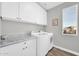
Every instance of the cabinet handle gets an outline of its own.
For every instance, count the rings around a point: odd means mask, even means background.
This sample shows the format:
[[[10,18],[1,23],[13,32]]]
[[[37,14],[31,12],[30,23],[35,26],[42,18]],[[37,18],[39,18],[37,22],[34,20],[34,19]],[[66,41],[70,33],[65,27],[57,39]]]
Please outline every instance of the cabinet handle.
[[[8,52],[1,52],[0,55],[4,55],[8,54]]]
[[[28,46],[24,47],[27,48],[27,47]]]
[[[16,19],[22,20],[21,19],[23,18],[16,17]]]
[[[26,42],[23,43],[26,44]]]
[[[0,19],[2,19],[2,16],[0,16]]]
[[[21,48],[24,50],[28,47],[26,46],[25,48]]]
[[[50,38],[50,43],[52,43],[53,37]]]

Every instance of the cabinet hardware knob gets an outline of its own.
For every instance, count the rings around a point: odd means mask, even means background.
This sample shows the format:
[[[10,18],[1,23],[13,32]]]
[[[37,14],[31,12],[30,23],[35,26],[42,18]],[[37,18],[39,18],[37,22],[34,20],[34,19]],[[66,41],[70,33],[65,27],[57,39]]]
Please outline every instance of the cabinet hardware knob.
[[[26,42],[23,43],[26,44]]]
[[[21,48],[24,50],[26,48]]]
[[[27,46],[26,47],[27,49]]]
[[[28,47],[26,46],[25,48],[21,48],[24,50]]]

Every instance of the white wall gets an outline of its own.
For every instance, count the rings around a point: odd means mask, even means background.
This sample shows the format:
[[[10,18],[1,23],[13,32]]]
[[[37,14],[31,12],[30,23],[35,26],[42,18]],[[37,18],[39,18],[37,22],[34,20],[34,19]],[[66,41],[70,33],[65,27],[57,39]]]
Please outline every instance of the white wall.
[[[44,30],[44,26],[37,25],[28,23],[20,23],[8,21],[2,21],[2,33],[5,34],[18,33],[23,33],[27,32],[34,31]]]
[[[78,52],[79,53],[79,17],[78,17],[78,36],[65,36],[65,35],[62,35],[62,10],[63,8],[67,7],[77,4],[79,5],[79,3],[76,3],[76,2],[71,2],[71,3],[64,3],[54,8],[53,8],[48,11],[48,24],[47,26],[46,29],[48,32],[51,32],[54,33],[53,40],[54,40],[54,43],[56,45],[67,49],[69,49],[73,51]],[[52,18],[53,18],[53,16],[57,16],[59,19],[58,19],[58,26],[52,26]],[[78,10],[78,13],[79,13],[79,10]],[[79,8],[78,8],[79,9]]]

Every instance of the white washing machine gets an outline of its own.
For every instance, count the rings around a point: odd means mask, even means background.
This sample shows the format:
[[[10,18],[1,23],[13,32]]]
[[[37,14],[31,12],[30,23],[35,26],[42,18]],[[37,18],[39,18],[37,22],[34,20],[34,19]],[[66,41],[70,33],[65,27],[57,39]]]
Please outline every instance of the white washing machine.
[[[53,34],[51,33],[44,32],[40,33],[33,33],[31,34],[37,37],[37,56],[45,56],[50,49],[51,49],[53,45],[52,42],[53,42],[52,39]]]

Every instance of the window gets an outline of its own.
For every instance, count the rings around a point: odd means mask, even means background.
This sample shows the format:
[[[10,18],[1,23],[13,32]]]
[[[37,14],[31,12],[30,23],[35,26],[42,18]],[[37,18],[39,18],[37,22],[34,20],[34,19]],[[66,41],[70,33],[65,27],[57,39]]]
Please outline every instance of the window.
[[[78,14],[77,15],[78,11],[78,5],[76,5],[66,8],[63,9],[63,24],[62,28],[63,26],[62,30],[63,34],[68,35],[77,35],[78,30],[77,29],[77,20],[78,16],[77,18]]]

